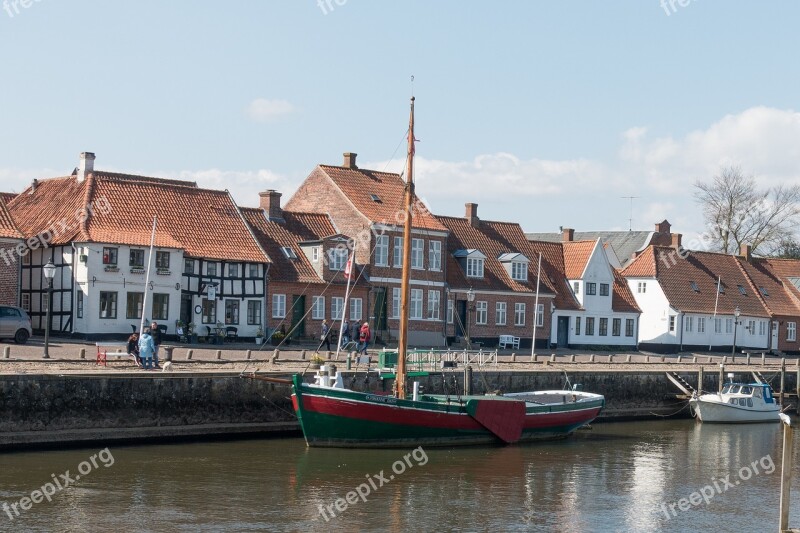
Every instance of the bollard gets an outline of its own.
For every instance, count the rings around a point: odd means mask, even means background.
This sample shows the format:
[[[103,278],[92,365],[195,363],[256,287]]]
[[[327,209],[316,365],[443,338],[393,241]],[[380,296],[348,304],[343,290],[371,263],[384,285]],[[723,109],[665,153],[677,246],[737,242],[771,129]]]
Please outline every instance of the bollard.
[[[650,363],[650,356],[648,355],[646,356],[645,357],[645,361],[646,363]]]
[[[626,358],[625,362],[627,363],[631,363],[631,356],[629,353],[626,357]]]
[[[574,363],[576,361],[576,357],[575,354],[571,354],[570,357],[570,362]]]
[[[191,360],[193,355],[193,351],[194,350],[190,349],[188,350],[187,351],[187,360]]]
[[[727,356],[723,356],[722,360],[722,364],[726,364],[727,362]]]
[[[749,367],[751,360],[751,354],[748,353],[746,356],[746,365],[748,365]]]
[[[694,356],[692,358],[692,363],[697,363],[697,358],[698,357]]]
[[[333,355],[333,352],[329,351],[327,352],[326,353],[326,358],[327,360],[331,360]]]
[[[81,348],[80,351],[80,359],[85,359],[86,351],[86,349],[85,348]]]
[[[273,352],[273,355],[272,359],[273,361],[277,361],[280,355],[280,351],[279,349],[275,349]]]
[[[246,353],[246,359],[249,360],[251,359],[252,350],[247,350]]]
[[[221,360],[222,351],[221,350],[217,350],[216,353],[216,358],[217,360]]]
[[[306,350],[302,350],[301,353],[301,360],[305,360],[306,358]]]
[[[351,355],[349,352],[346,357],[346,368],[347,370],[351,370]]]
[[[10,355],[10,346],[5,346],[3,350],[3,356],[5,359],[9,359]]]
[[[661,363],[665,362],[665,356],[662,355],[660,358],[660,362],[663,362]]]
[[[555,354],[551,354],[550,361],[551,362],[555,362],[556,358],[556,355]]]
[[[512,353],[511,356],[510,361],[512,362],[516,362],[516,353]]]
[[[677,357],[677,363],[681,363],[682,357],[683,356],[679,355]]]
[[[765,355],[766,354],[762,353],[761,360],[761,365],[764,366],[765,364]]]
[[[610,365],[613,361],[613,354],[610,354],[608,357],[608,361],[607,361]]]

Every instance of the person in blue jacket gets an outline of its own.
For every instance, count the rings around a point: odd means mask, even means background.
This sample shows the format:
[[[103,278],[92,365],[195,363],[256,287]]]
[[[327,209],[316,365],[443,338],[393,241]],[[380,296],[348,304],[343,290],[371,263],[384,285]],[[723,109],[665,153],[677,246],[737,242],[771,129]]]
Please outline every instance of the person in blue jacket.
[[[155,351],[155,346],[153,342],[153,339],[150,334],[150,328],[145,328],[139,340],[139,356],[142,362],[142,365],[145,370],[149,370],[153,369],[152,362]]]

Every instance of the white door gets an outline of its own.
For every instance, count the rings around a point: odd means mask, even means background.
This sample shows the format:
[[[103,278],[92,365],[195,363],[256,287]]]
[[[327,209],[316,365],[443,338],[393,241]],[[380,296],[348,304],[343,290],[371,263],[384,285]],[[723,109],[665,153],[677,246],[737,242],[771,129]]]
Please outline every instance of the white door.
[[[773,320],[772,323],[771,347],[772,350],[778,350],[779,328],[779,324],[777,320]]]

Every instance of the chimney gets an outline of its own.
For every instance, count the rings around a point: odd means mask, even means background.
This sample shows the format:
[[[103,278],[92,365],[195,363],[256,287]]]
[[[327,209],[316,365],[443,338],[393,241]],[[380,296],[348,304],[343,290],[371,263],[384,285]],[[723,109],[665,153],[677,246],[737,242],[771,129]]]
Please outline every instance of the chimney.
[[[655,232],[659,233],[668,234],[670,233],[671,229],[671,224],[665,219],[664,221],[655,224]]]
[[[676,234],[671,234],[671,247],[677,250],[680,250],[682,246],[681,242],[682,240],[682,234],[678,233],[674,233]]]
[[[469,221],[470,225],[474,227],[478,227],[480,222],[477,213],[478,204],[474,203],[465,203],[465,218]]]
[[[34,178],[32,181],[30,190],[30,194],[33,194],[35,191],[38,185],[38,179]]]
[[[562,228],[562,241],[565,242],[572,242],[574,239],[574,229],[570,228]]]
[[[95,154],[91,152],[82,152],[80,155],[80,159],[77,176],[77,181],[80,183],[86,179],[87,175],[93,172],[94,166]]]
[[[343,167],[351,169],[357,169],[356,160],[357,154],[350,152],[346,152],[343,154],[344,158]]]
[[[752,249],[751,245],[747,244],[740,244],[740,256],[746,261],[750,264],[752,257]]]
[[[281,200],[282,193],[270,189],[259,193],[260,199],[260,208],[266,212],[269,219],[283,219],[281,204]]]

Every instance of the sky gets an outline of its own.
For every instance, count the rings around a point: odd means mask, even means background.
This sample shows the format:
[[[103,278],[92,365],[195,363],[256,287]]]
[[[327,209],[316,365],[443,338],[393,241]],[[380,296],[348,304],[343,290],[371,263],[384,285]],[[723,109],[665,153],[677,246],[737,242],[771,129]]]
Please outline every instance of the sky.
[[[416,190],[436,214],[462,216],[465,202],[476,202],[480,218],[517,222],[527,231],[652,230],[655,223],[667,218],[687,242],[704,231],[701,209],[694,199],[694,182],[709,179],[723,166],[736,165],[764,186],[800,182],[799,33],[800,3],[792,1],[690,0],[523,1],[409,0],[170,1],[0,0],[0,191],[23,191],[33,179],[69,175],[83,150],[95,152],[97,169],[195,181],[202,187],[228,189],[240,206],[257,206],[259,190],[278,189],[286,201],[317,164],[341,164],[343,152],[357,152],[359,167],[399,172],[404,163],[410,96],[416,97]]]

